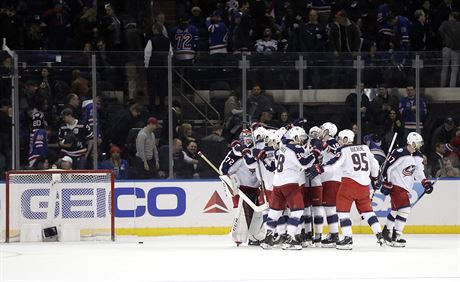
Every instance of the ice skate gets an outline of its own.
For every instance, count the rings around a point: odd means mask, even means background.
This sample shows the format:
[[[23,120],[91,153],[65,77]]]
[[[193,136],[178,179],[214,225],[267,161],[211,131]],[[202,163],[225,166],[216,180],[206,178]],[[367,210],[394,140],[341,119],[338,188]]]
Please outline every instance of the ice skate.
[[[405,247],[406,244],[406,240],[402,238],[401,237],[401,233],[400,233],[395,230],[393,230],[392,243],[392,247],[398,247],[402,248]]]
[[[392,244],[392,238],[390,230],[388,230],[387,226],[384,226],[384,227],[382,231],[382,235],[385,242],[385,244],[389,245],[390,247]]]
[[[383,239],[383,234],[380,232],[376,234],[377,240],[377,242],[381,247],[385,247],[386,244],[384,238]]]
[[[322,238],[322,233],[316,233],[313,240],[313,244],[314,246],[319,248],[320,246],[321,248]]]
[[[274,244],[273,233],[270,231],[268,231],[264,240],[261,242],[260,247],[264,249],[269,249],[273,248]]]
[[[339,240],[339,234],[337,233],[329,233],[324,240],[321,241],[321,247],[328,248],[332,248],[336,246],[336,244]]]
[[[282,248],[284,250],[301,250],[302,248],[302,246],[300,242],[294,239],[289,235],[287,235],[285,243],[283,243]]]
[[[345,236],[343,240],[337,242],[336,245],[336,249],[341,250],[352,250],[353,241],[352,238],[353,237]]]

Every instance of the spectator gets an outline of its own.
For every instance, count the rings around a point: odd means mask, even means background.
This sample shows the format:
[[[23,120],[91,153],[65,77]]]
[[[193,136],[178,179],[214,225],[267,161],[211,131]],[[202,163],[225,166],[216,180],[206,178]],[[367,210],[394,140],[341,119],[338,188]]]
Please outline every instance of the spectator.
[[[442,160],[442,168],[437,171],[435,176],[438,177],[451,178],[460,177],[460,170],[454,167],[453,166],[450,159],[448,157],[444,157]]]
[[[341,52],[346,53],[350,53],[354,56],[359,52],[361,43],[359,30],[355,23],[348,18],[346,13],[343,9],[335,15],[335,21],[330,25],[329,36],[329,48],[337,57]]]
[[[394,47],[394,50],[399,51],[409,51],[410,43],[411,40],[410,35],[412,24],[410,20],[403,16],[397,16],[393,14],[390,14],[387,19],[388,24],[393,27],[393,35],[392,42]]]
[[[329,0],[311,0],[311,9],[314,10],[318,11],[319,19],[319,20],[322,24],[326,24],[329,22],[331,14],[331,1]]]
[[[405,132],[404,136],[407,136],[407,134],[416,130],[417,123],[416,122],[416,114],[417,110],[416,103],[416,94],[415,89],[413,85],[408,85],[406,88],[406,92],[407,96],[401,99],[399,105],[399,109],[401,116],[402,121],[404,122],[404,126]],[[420,108],[418,109],[420,117],[419,129],[422,130],[423,128],[423,123],[427,114],[427,108],[423,98],[420,96]]]
[[[179,128],[178,135],[182,142],[182,144],[187,144],[192,141],[197,142],[197,138],[195,136],[193,132],[193,128],[191,124],[189,123],[183,123]]]
[[[178,168],[176,171],[176,177],[179,178],[197,179],[201,178],[200,176],[202,167],[200,165],[200,158],[197,153],[198,151],[197,142],[192,141],[187,144],[186,148],[183,152],[184,156],[184,166],[179,170]]]
[[[327,47],[327,32],[326,27],[318,21],[318,12],[312,8],[308,14],[309,18],[308,22],[303,24],[301,30],[301,52],[324,52]]]
[[[428,162],[427,156],[423,154],[422,156],[423,158],[424,172],[427,179],[431,179],[433,177],[431,173],[432,171],[432,170]]]
[[[79,44],[86,42],[91,42],[95,41],[97,34],[98,30],[97,25],[97,13],[95,9],[86,7],[84,11],[81,15],[77,20],[77,31],[78,35],[77,36]]]
[[[165,18],[165,14],[163,12],[159,12],[155,17],[154,25],[157,24],[161,26],[161,29],[160,27],[161,32],[165,37],[169,38],[167,26],[166,28]]]
[[[190,24],[194,25],[198,30],[200,35],[204,35],[206,33],[202,33],[202,31],[206,31],[205,22],[205,21],[202,15],[202,11],[200,7],[196,6],[195,6],[191,8],[191,13],[192,15],[190,20]]]
[[[78,97],[82,100],[86,100],[89,94],[90,84],[88,80],[82,76],[80,70],[77,69],[72,71],[72,73],[71,92],[72,92],[78,95]]]
[[[244,2],[241,7],[239,11],[234,12],[232,16],[232,23],[231,28],[229,33],[230,43],[230,49],[235,52],[246,52],[250,50],[252,46],[250,38],[253,28],[253,20],[250,14],[249,9],[249,2]]]
[[[8,47],[13,50],[17,50],[22,49],[24,43],[24,39],[23,37],[24,33],[23,28],[23,23],[21,19],[17,14],[16,8],[15,10],[13,6],[8,6],[0,10],[0,39],[6,38],[6,42]]]
[[[217,163],[221,162],[224,158],[227,152],[228,146],[228,142],[222,137],[223,131],[223,126],[219,124],[213,126],[211,134],[202,138],[199,144],[200,151],[213,163]],[[203,166],[201,173],[201,178],[214,178],[217,176],[213,170],[208,167],[210,166]]]
[[[73,111],[73,115],[76,119],[81,120],[82,110],[80,106],[80,100],[78,96],[74,93],[71,93],[67,95],[66,99],[66,103],[64,107],[65,108],[69,108]]]
[[[388,0],[378,6],[377,13],[377,21],[378,37],[377,46],[378,44],[378,49],[383,50],[388,50],[390,47],[390,42],[393,35],[393,30],[392,26],[388,22],[388,18],[391,13],[389,2]]]
[[[256,83],[256,84],[253,85],[251,92],[246,102],[247,103],[247,107],[248,115],[250,115],[252,119],[257,119],[260,115],[261,114],[263,109],[273,108],[272,107],[272,102],[269,96],[268,96],[264,93],[263,93],[260,85]]]
[[[425,12],[421,9],[414,11],[414,15],[415,21],[412,27],[410,33],[410,46],[412,51],[425,51],[427,48],[427,42],[430,40],[429,36],[430,36],[428,28],[426,24],[426,17]]]
[[[179,25],[175,27],[171,30],[172,38],[172,44],[174,51],[175,55],[175,59],[182,65],[190,65],[193,61],[198,50],[199,46],[199,36],[198,31],[196,27],[190,24],[187,16],[182,16],[179,21]]]
[[[46,124],[43,113],[39,111],[35,111],[32,115],[32,127],[30,132],[29,149],[29,155],[28,159],[29,163],[29,168],[42,169],[46,167],[45,163],[48,163],[48,139],[47,132],[45,129]]]
[[[445,152],[444,157],[448,157],[450,160],[452,165],[457,168],[460,168],[460,161],[458,157],[456,148],[449,144],[449,143],[445,143],[447,144],[444,144]]]
[[[59,169],[66,170],[72,170],[73,168],[73,160],[72,158],[68,156],[65,156],[58,160],[58,164],[57,168]]]
[[[155,117],[149,117],[147,124],[138,134],[136,140],[136,145],[137,169],[137,178],[145,179],[158,178],[160,177],[159,172],[160,167],[158,151],[154,131],[158,128],[162,128],[158,121]]]
[[[289,125],[291,123],[289,115],[289,112],[285,110],[286,111],[282,111],[279,116],[279,123],[277,127],[285,127]]]
[[[43,14],[42,21],[46,26],[48,41],[48,45],[46,49],[53,50],[64,50],[68,42],[66,42],[68,37],[66,36],[69,32],[71,23],[70,16],[67,11],[63,7],[62,3],[57,2],[53,8],[48,10]]]
[[[113,6],[110,4],[105,4],[105,8],[106,14],[102,20],[102,32],[104,36],[104,40],[107,46],[107,50],[111,51],[115,51],[122,50],[121,45],[121,23],[119,19],[115,13]]]
[[[118,179],[130,179],[130,167],[128,161],[120,157],[121,151],[121,149],[117,146],[112,146],[110,149],[110,158],[104,161],[99,165],[99,169],[112,170],[114,171],[115,178]]]
[[[71,157],[73,160],[73,166],[77,169],[86,169],[88,156],[92,150],[93,144],[93,132],[91,127],[74,118],[73,113],[71,109],[65,109],[61,112],[61,116],[63,123],[60,127],[58,133],[59,145],[61,149],[61,154]]]
[[[123,109],[119,110],[114,116],[114,120],[110,122],[109,127],[107,130],[109,139],[110,139],[110,143],[119,147],[120,147],[122,151],[126,143],[127,133],[131,129],[136,127],[137,121],[141,114],[142,108],[139,104],[133,104],[127,109]]]
[[[386,157],[384,152],[382,148],[382,142],[381,137],[377,134],[369,134],[363,137],[363,139],[364,143],[368,146],[371,152],[374,156],[377,161],[378,161],[379,165],[382,165],[385,160]]]
[[[272,108],[263,108],[260,115],[258,121],[268,126],[276,126],[276,122],[273,119],[273,115],[274,113]]]
[[[220,11],[216,10],[211,16],[212,17],[206,19],[206,25],[209,35],[209,44],[210,54],[212,55],[220,53],[227,53],[227,36],[228,28],[222,20],[222,16]]]
[[[384,123],[391,109],[398,109],[399,101],[398,97],[389,94],[388,90],[385,85],[380,85],[378,89],[378,95],[374,98],[370,104],[371,108],[371,111],[373,115],[373,120],[375,125],[383,129]]]
[[[392,140],[395,133],[398,133],[397,138],[394,145],[394,148],[399,148],[404,146],[405,144],[404,139],[405,141],[404,134],[404,124],[401,119],[399,115],[399,112],[395,109],[391,109],[385,121],[384,128],[385,135],[384,137],[386,148],[388,148],[391,143]]]
[[[455,133],[455,136],[450,140],[449,144],[454,148],[457,153],[458,158],[460,159],[460,129],[458,126]]]
[[[361,97],[361,105],[360,109],[362,126],[362,131],[366,134],[370,128],[371,124],[371,111],[369,98],[367,96],[364,91],[364,86],[362,83],[360,87]],[[350,122],[357,123],[357,95],[354,90],[346,97],[345,104],[347,116]]]
[[[430,158],[428,162],[430,167],[431,167],[431,174],[434,175],[435,175],[438,170],[442,168],[442,160],[444,157],[444,156],[446,153],[445,147],[443,143],[436,143],[435,146],[435,151],[434,153]]]
[[[277,40],[273,39],[272,38],[272,32],[269,28],[265,28],[263,33],[263,37],[262,38],[257,40],[254,47],[256,52],[262,54],[271,54],[278,51],[278,44]]]
[[[441,87],[445,87],[447,82],[447,76],[449,65],[451,67],[449,87],[456,87],[457,81],[458,72],[458,68],[460,63],[460,31],[459,12],[452,12],[449,16],[448,20],[443,22],[439,29],[439,33],[442,39],[443,44],[442,53]]]
[[[171,50],[171,44],[169,38],[162,33],[162,28],[165,27],[158,24],[154,24],[152,29],[153,33],[152,37],[148,40],[147,44],[144,50],[144,64],[147,69],[147,78],[149,98],[149,103],[152,108],[152,111],[159,111],[165,109],[165,98],[168,92],[167,83],[164,81],[167,76],[167,62],[168,54]],[[156,104],[156,97],[158,97],[159,105]]]
[[[162,146],[159,151],[160,161],[160,170],[162,173],[163,177],[173,178],[172,179],[185,177],[184,172],[185,167],[189,164],[198,164],[198,160],[193,159],[187,156],[183,150],[182,144],[183,144],[181,140],[177,138],[173,138],[173,145],[172,149],[173,155],[173,174],[175,175],[169,176],[169,146],[167,145]]]
[[[224,109],[224,117],[225,121],[232,117],[234,114],[241,113],[241,95],[239,91],[232,91],[229,96],[225,102]]]
[[[456,136],[455,135],[457,130],[457,128],[454,121],[452,117],[447,117],[444,121],[444,123],[434,130],[433,134],[432,135],[431,144],[442,143],[449,143],[451,139]]]

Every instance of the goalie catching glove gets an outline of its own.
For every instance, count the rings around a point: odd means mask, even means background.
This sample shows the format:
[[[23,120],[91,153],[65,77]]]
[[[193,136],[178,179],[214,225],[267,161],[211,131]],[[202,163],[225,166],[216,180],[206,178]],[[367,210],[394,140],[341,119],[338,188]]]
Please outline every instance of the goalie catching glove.
[[[424,188],[426,194],[431,194],[433,190],[433,186],[432,182],[427,179],[423,179],[421,183]]]

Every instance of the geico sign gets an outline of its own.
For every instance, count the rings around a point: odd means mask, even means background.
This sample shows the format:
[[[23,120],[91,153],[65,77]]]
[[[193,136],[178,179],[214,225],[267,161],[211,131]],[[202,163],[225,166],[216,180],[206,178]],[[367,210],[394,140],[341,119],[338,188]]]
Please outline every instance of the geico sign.
[[[148,190],[147,195],[144,189],[133,187],[122,187],[120,188],[115,188],[114,200],[115,204],[115,217],[142,217],[147,211],[151,216],[158,217],[175,217],[184,214],[186,209],[186,193],[181,187],[154,187]],[[64,219],[91,218],[105,218],[111,210],[110,195],[105,189],[99,188],[62,188],[56,197],[56,202],[54,214],[54,218],[60,217]],[[26,189],[20,196],[21,209],[22,216],[26,219],[33,220],[48,219],[49,188],[36,188],[34,189]],[[174,208],[163,209],[158,206],[158,196],[165,195],[176,197],[176,204]],[[143,202],[143,204],[136,204],[135,208],[131,209],[122,209],[118,207],[119,199],[124,197],[134,197],[137,199],[132,203]]]

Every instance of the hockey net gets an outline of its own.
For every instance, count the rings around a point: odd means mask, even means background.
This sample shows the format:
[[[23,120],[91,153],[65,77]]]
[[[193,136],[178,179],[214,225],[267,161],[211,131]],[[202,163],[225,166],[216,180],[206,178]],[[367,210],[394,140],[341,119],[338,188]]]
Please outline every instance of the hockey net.
[[[58,233],[57,238],[69,228],[80,233],[80,240],[115,240],[115,233],[113,204],[114,188],[114,177],[112,171],[98,170],[47,170],[43,171],[11,171],[6,174],[6,184],[2,206],[2,238],[4,242],[17,242],[24,238],[28,226],[39,227],[43,230],[50,227],[56,227]]]

